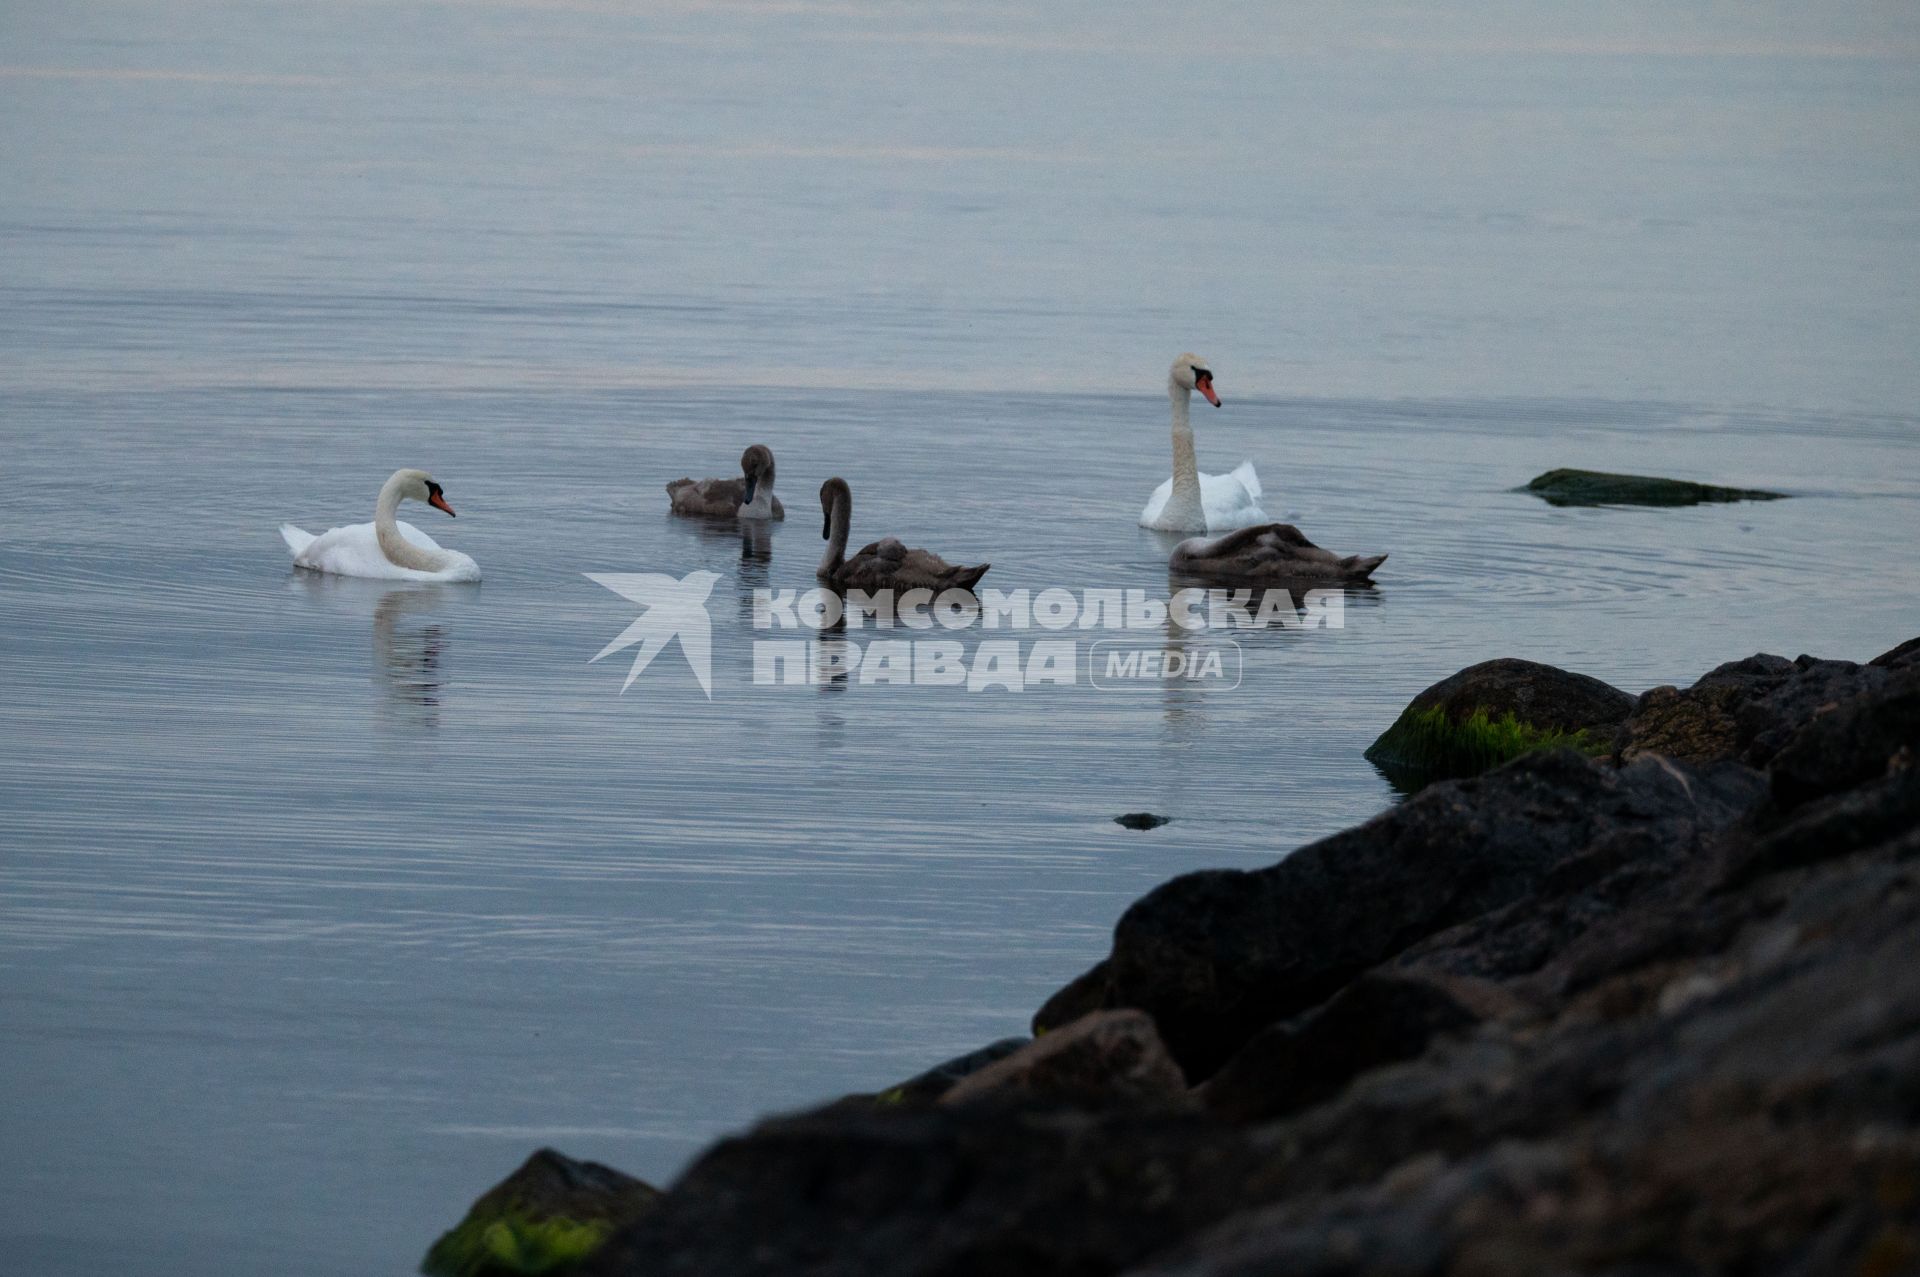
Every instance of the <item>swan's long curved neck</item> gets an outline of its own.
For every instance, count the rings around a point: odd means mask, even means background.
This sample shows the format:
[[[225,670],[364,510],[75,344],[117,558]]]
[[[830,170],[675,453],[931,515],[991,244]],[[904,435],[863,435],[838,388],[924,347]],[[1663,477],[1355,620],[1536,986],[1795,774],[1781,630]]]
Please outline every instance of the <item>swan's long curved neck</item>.
[[[828,545],[818,570],[820,576],[830,577],[843,565],[850,526],[850,501],[844,497],[839,497],[834,500],[828,519]]]
[[[1167,505],[1167,512],[1186,511],[1199,512],[1203,507],[1190,415],[1191,391],[1177,382],[1169,381],[1169,395],[1171,403],[1173,460],[1172,486]]]
[[[774,489],[773,478],[770,474],[756,482],[753,500],[742,504],[737,511],[737,517],[760,518],[772,518]]]
[[[402,482],[397,475],[382,486],[377,502],[374,522],[377,542],[384,556],[396,566],[426,572],[438,571],[443,565],[437,556],[412,544],[400,532],[397,525],[397,510],[402,498]]]

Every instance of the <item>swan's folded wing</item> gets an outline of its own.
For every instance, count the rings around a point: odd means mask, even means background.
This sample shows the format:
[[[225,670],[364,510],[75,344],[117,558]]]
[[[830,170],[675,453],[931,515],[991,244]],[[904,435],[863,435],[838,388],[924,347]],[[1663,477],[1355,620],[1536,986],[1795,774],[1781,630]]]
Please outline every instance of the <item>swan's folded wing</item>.
[[[279,530],[284,540],[294,555],[298,556],[311,545],[316,538],[311,534],[291,524],[282,524]]]
[[[1170,497],[1172,488],[1172,479],[1168,478],[1150,496],[1139,517],[1139,524],[1144,527],[1151,527],[1160,517]]]
[[[908,552],[903,543],[894,537],[886,537],[864,546],[853,557],[858,558],[876,557],[896,562],[904,559]]]
[[[1244,460],[1228,476],[1240,483],[1252,499],[1256,501],[1263,496],[1263,489],[1251,460]]]

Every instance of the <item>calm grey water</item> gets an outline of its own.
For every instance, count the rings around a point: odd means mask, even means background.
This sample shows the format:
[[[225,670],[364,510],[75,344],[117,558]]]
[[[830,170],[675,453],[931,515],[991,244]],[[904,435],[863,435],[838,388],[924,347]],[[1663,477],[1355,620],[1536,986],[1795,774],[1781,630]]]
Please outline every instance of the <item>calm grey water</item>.
[[[0,13],[0,1144],[0,1252],[22,1273],[402,1273],[475,1194],[542,1142],[664,1180],[705,1141],[764,1112],[884,1083],[1004,1033],[1096,956],[1126,902],[1183,869],[1262,863],[1392,801],[1359,752],[1414,691],[1465,663],[1509,653],[1571,666],[1637,691],[1758,649],[1864,658],[1920,630],[1914,295],[1920,295],[1920,29],[1892,6],[1714,8],[1485,6],[1475,16],[1320,6],[1075,8],[554,3],[24,3]],[[962,560],[991,559],[994,586],[1166,590],[1166,544],[1132,520],[1168,467],[1163,369],[1183,347],[1211,358],[1228,406],[1199,418],[1205,468],[1254,459],[1280,513],[1341,551],[1392,551],[1376,590],[1349,599],[1345,629],[1246,633],[1240,687],[1133,691],[748,686],[752,589],[807,587],[820,547],[813,492],[834,472],[854,485],[856,540],[893,532]],[[386,473],[431,467],[461,515],[412,517],[484,566],[479,587],[403,587],[296,577],[274,528],[363,521]],[[582,573],[716,571],[713,701],[672,650],[621,696],[627,658],[587,662],[637,611]],[[1678,511],[1558,511],[1508,490],[1550,465],[1622,468],[1790,490],[1791,502]],[[665,479],[717,474],[752,440],[773,445],[792,518],[762,544],[664,516]],[[1177,817],[1148,835],[1109,822],[1141,807]]]

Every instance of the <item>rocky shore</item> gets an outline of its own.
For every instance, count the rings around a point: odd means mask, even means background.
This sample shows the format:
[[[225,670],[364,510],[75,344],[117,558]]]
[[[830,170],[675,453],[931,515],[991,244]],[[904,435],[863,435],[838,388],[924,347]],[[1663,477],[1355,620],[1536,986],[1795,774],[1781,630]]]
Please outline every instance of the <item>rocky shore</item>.
[[[610,1277],[885,1274],[1212,1277],[1452,1274],[1855,1274],[1877,1277],[1920,1271],[1920,638],[1866,663],[1758,655],[1635,698],[1580,676],[1514,660],[1466,670],[1415,700],[1408,741],[1428,751],[1399,806],[1260,870],[1195,872],[1163,884],[1124,913],[1109,955],[1038,1010],[1032,1040],[1010,1038],[882,1092],[771,1120],[711,1147],[667,1192],[545,1151],[483,1200],[427,1261],[431,1273],[569,1272]]]

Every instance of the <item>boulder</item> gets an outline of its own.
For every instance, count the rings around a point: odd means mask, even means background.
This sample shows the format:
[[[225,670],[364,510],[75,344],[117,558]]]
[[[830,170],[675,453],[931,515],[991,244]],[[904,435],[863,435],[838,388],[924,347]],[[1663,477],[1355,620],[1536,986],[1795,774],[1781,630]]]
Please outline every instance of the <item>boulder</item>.
[[[1887,776],[1892,766],[1907,767],[1920,751],[1920,667],[1902,665],[1871,690],[1822,708],[1793,734],[1772,759],[1770,769],[1774,796],[1783,806],[1792,807],[1816,797],[1852,788]]]
[[[1569,747],[1591,755],[1612,751],[1614,731],[1634,708],[1636,698],[1597,679],[1527,660],[1502,658],[1470,666],[1427,688],[1414,698],[1364,755],[1404,789],[1414,789],[1434,779],[1476,775],[1529,751]]]
[[[1699,900],[1699,908],[1738,914],[1739,922],[1708,949],[1623,972],[1546,1023],[1442,1042],[1414,1061],[1365,1073],[1332,1101],[1258,1132],[1275,1159],[1268,1204],[1245,1209],[1136,1270],[1138,1277],[1227,1277],[1274,1272],[1392,1277],[1414,1272],[1537,1273],[1909,1273],[1920,1260],[1920,871],[1905,845],[1890,845]]]
[[[1118,1010],[1090,1014],[965,1077],[942,1097],[941,1102],[950,1105],[1029,1098],[1059,1101],[1087,1107],[1118,1105],[1177,1105],[1187,1100],[1184,1076],[1167,1051],[1149,1017],[1138,1011]]]
[[[1107,962],[1103,960],[1049,997],[1033,1017],[1031,1026],[1035,1037],[1042,1036],[1094,1012],[1115,1007]]]
[[[1202,871],[1171,880],[1134,904],[1119,921],[1105,972],[1110,1003],[1148,1011],[1192,1083],[1206,1079],[1263,1027],[1316,1005],[1352,978],[1429,935],[1527,897],[1560,866],[1591,850],[1614,859],[1689,856],[1746,809],[1754,783],[1746,776],[1728,792],[1711,776],[1654,760],[1617,770],[1570,751],[1531,754],[1477,778],[1434,785],[1361,826],[1302,848],[1267,869]]]
[[[1920,828],[1920,767],[1911,753],[1904,751],[1890,760],[1886,775],[1856,788],[1814,799],[1761,826],[1734,844],[1728,878],[1744,880],[1843,856],[1890,840],[1911,839]]]
[[[463,1220],[434,1243],[422,1262],[421,1271],[429,1277],[554,1277],[572,1273],[617,1230],[649,1213],[661,1198],[659,1191],[644,1182],[597,1163],[578,1161],[547,1148],[534,1153],[520,1168],[476,1201]]]
[[[1262,1158],[1241,1135],[1198,1115],[973,1105],[916,1109],[844,1109],[777,1119],[714,1146],[691,1167],[654,1212],[609,1242],[584,1271],[597,1277],[651,1277],[668,1273],[716,1277],[1073,1277],[1117,1273],[1255,1199]]]
[[[1643,694],[1620,729],[1616,752],[1624,762],[1652,754],[1696,763],[1732,759],[1764,768],[1789,739],[1822,710],[1883,687],[1896,671],[1890,666],[1867,666],[1803,656],[1791,661],[1773,655],[1761,654],[1718,667],[1684,690],[1659,686]]]
[[[1321,1007],[1260,1031],[1197,1092],[1206,1109],[1237,1123],[1269,1119],[1312,1107],[1332,1097],[1353,1078],[1366,1070],[1419,1056],[1436,1037],[1464,1032],[1487,1020],[1517,1013],[1522,1005],[1496,984],[1462,977],[1382,970],[1361,975]]]
[[[1914,664],[1920,664],[1920,637],[1915,637],[1904,642],[1872,659],[1868,664],[1875,667],[1902,667]]]
[[[1674,479],[1560,468],[1538,475],[1520,490],[1532,493],[1557,506],[1631,505],[1665,507],[1691,506],[1696,504],[1783,499],[1787,494],[1761,490],[1732,488]]]

